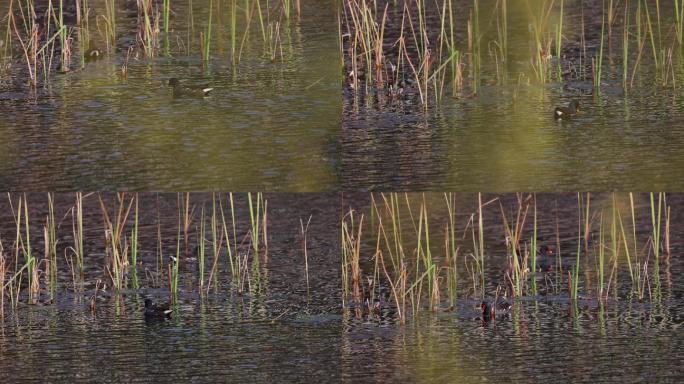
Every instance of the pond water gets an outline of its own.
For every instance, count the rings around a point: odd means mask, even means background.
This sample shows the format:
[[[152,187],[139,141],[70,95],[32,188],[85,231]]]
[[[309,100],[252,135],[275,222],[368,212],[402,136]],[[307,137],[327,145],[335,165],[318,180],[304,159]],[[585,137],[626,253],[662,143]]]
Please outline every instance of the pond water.
[[[218,287],[201,296],[198,289],[197,231],[201,206],[211,209],[212,194],[191,194],[189,202],[195,209],[189,237],[189,254],[181,254],[179,294],[171,319],[145,318],[142,301],[148,297],[160,304],[170,299],[166,271],[177,246],[177,194],[140,194],[140,222],[139,287],[134,289],[130,272],[127,286],[116,295],[109,285],[102,218],[97,195],[85,195],[83,203],[87,253],[84,292],[74,291],[69,266],[60,259],[57,288],[53,302],[43,283],[38,304],[27,305],[25,284],[17,308],[13,308],[7,291],[0,336],[0,381],[87,381],[98,376],[104,381],[167,381],[172,379],[231,382],[308,381],[380,382],[393,381],[440,382],[456,380],[470,382],[536,381],[566,378],[579,382],[681,381],[682,337],[684,299],[681,251],[682,194],[667,195],[672,235],[669,256],[661,255],[660,295],[642,300],[631,294],[623,253],[618,259],[613,291],[605,301],[596,300],[595,253],[601,244],[598,234],[600,211],[607,217],[612,211],[613,194],[591,195],[592,222],[590,254],[583,255],[579,301],[569,300],[564,280],[559,292],[544,290],[512,299],[513,311],[486,322],[480,318],[479,296],[468,289],[471,284],[467,270],[461,267],[459,292],[452,308],[446,308],[446,292],[440,311],[421,310],[401,324],[395,307],[384,302],[379,312],[358,314],[353,304],[342,304],[340,218],[351,205],[361,213],[370,209],[370,194],[264,194],[268,207],[268,258],[261,252],[257,268],[251,255],[247,288],[240,295],[231,277],[224,245],[218,264]],[[537,194],[540,244],[560,242],[559,255],[565,269],[572,269],[577,231],[577,196],[573,194]],[[508,261],[497,200],[483,208],[486,261],[486,300],[491,300]],[[56,194],[55,216],[63,218],[57,230],[59,254],[69,257],[73,194]],[[42,256],[41,228],[48,211],[45,194],[29,194],[33,252]],[[443,194],[427,194],[436,259],[439,264],[440,223],[444,223]],[[650,226],[648,195],[634,195],[639,248],[647,242]],[[5,255],[12,257],[16,228],[7,199],[3,199],[0,232]],[[456,194],[458,230],[469,232],[465,224],[478,205],[478,195]],[[236,230],[240,240],[250,227],[246,196],[238,193],[235,197]],[[364,285],[372,270],[372,256],[377,232],[370,232],[362,263]],[[483,202],[498,198],[507,213],[515,213],[517,195],[483,195]],[[300,223],[312,218],[307,232],[308,286]],[[157,233],[161,232],[165,265],[158,271]],[[110,212],[118,205],[115,194],[101,195]],[[625,195],[617,194],[615,203],[625,215]],[[471,251],[466,238],[461,245],[463,261]],[[239,252],[248,252],[249,240],[238,245]],[[365,224],[367,231],[379,222],[368,218]],[[97,278],[109,286],[95,291]],[[220,195],[227,213],[228,195]],[[409,231],[404,235],[408,250],[411,243]],[[420,201],[421,195],[409,195],[411,201]],[[123,232],[129,231],[133,222],[129,219]],[[208,250],[208,263],[213,261],[213,252]],[[12,195],[15,210],[19,196]],[[413,227],[405,215],[406,228]],[[654,268],[651,255],[648,271]],[[524,235],[530,234],[529,220]]]
[[[300,19],[281,23],[276,61],[266,54],[256,16],[247,27],[242,8],[237,14],[240,61],[235,65],[232,61],[228,2],[214,0],[213,39],[209,63],[203,65],[199,39],[208,22],[209,1],[192,1],[193,13],[188,8],[188,2],[173,2],[172,30],[165,41],[169,46],[167,55],[162,43],[157,56],[147,59],[136,43],[137,17],[135,2],[116,1],[118,22],[116,51],[79,69],[80,55],[74,55],[72,70],[65,74],[54,72],[46,86],[41,80],[36,91],[31,91],[20,47],[13,52],[10,70],[0,74],[0,184],[15,190],[209,190],[327,191],[338,185],[339,152],[335,149],[339,140],[341,111],[339,56],[334,8],[323,2],[305,2]],[[179,78],[184,87],[214,87],[210,97],[174,97],[166,82],[173,77]],[[105,40],[95,29],[95,15],[101,21],[105,3],[91,3],[91,44],[105,50]],[[278,20],[279,11],[271,10],[272,25]],[[2,4],[0,11],[5,16],[7,4]],[[129,45],[136,47],[127,59]],[[122,66],[127,66],[127,76],[122,76]]]
[[[208,190],[264,190],[263,194],[194,193],[82,194],[84,267],[78,267],[76,195],[35,193],[4,195],[0,204],[0,382],[91,381],[348,382],[682,382],[684,354],[683,194],[669,194],[661,207],[659,194],[476,194],[472,191],[677,190],[684,188],[684,131],[680,84],[684,83],[682,44],[673,43],[672,3],[662,4],[663,26],[648,34],[646,14],[654,11],[655,1],[620,3],[606,48],[600,91],[592,84],[592,63],[601,47],[601,1],[564,1],[561,59],[556,56],[554,42],[540,50],[532,42],[535,28],[544,27],[544,42],[552,41],[561,2],[534,0],[525,3],[481,0],[478,21],[481,73],[474,75],[467,37],[474,1],[454,0],[458,46],[465,79],[463,87],[452,94],[448,83],[440,101],[432,93],[426,109],[404,61],[401,90],[371,83],[361,90],[351,80],[368,74],[350,72],[350,1],[303,1],[301,15],[285,21],[280,1],[196,0],[172,3],[170,32],[160,34],[152,57],[147,57],[138,34],[144,32],[134,1],[115,1],[116,36],[110,53],[101,29],[106,20],[105,2],[91,2],[90,42],[104,51],[103,58],[80,65],[80,37],[71,29],[75,61],[65,73],[53,62],[49,79],[32,89],[16,34],[5,17],[8,2],[0,4],[0,27],[11,35],[0,35],[0,185],[9,190]],[[403,1],[372,1],[377,28],[388,3],[382,69],[412,58],[417,43],[406,37],[409,53],[400,52]],[[424,18],[434,54],[441,20],[438,2],[428,3]],[[480,304],[498,297],[513,305],[510,311],[485,319]],[[523,293],[514,296],[513,235],[518,234]],[[175,76],[186,88],[214,87],[209,97],[176,94],[167,84]],[[554,120],[554,108],[578,99],[582,110],[570,119]],[[144,299],[171,304],[172,316],[146,315]],[[359,280],[348,277],[352,244],[359,244]],[[547,79],[541,83],[532,67],[540,53],[548,58]],[[506,56],[501,54],[501,5],[508,4]],[[201,54],[211,18],[211,56],[205,63]],[[453,191],[457,193],[370,194],[364,191]],[[621,26],[628,26],[629,53],[622,59]],[[532,16],[551,3],[548,20],[541,22]],[[622,63],[627,61],[630,86],[624,87]],[[264,27],[256,14],[268,2]],[[537,269],[524,256],[539,255]],[[407,288],[402,307],[395,293]],[[360,285],[359,298],[346,290]],[[48,2],[36,1],[42,15]],[[76,16],[67,5],[68,24]],[[579,296],[570,300],[574,282]],[[456,225],[450,244],[451,219]],[[520,223],[520,232],[506,229]],[[454,201],[449,213],[444,200]]]
[[[682,352],[682,327],[673,325],[673,321],[682,322],[681,312],[683,308],[681,298],[664,306],[669,316],[653,313],[651,306],[637,303],[613,303],[603,307],[595,303],[582,303],[577,311],[573,312],[572,304],[564,300],[516,301],[519,310],[506,318],[483,324],[471,308],[471,317],[443,314],[419,317],[411,325],[400,327],[372,322],[361,323],[348,321],[343,338],[342,358],[343,376],[350,381],[359,380],[375,382],[395,381],[430,382],[536,382],[554,380],[588,383],[601,382],[680,382],[684,374],[680,362],[684,356]],[[479,303],[472,301],[469,306],[474,307]]]
[[[404,73],[398,77],[410,85],[393,94],[388,85],[363,84],[354,89],[351,75],[345,85],[342,143],[342,184],[346,190],[412,191],[421,190],[444,191],[510,191],[529,190],[544,191],[681,189],[683,148],[681,84],[683,78],[681,48],[655,47],[657,52],[672,54],[670,64],[655,64],[650,43],[637,44],[637,20],[645,21],[645,5],[638,8],[642,18],[636,19],[637,7],[631,3],[625,23],[623,2],[612,26],[611,40],[604,36],[603,68],[600,90],[594,87],[591,60],[600,57],[602,2],[564,2],[561,61],[556,54],[555,29],[559,24],[561,2],[529,1],[523,6],[508,1],[506,60],[501,59],[501,1],[481,1],[479,16],[481,64],[478,74],[479,85],[475,85],[471,61],[474,55],[468,47],[467,26],[473,2],[455,1],[455,41],[462,56],[463,88],[452,93],[451,72],[447,73],[444,86],[432,78],[427,93],[428,107],[425,111],[407,56],[418,66],[414,44],[402,2],[389,2],[384,43],[386,76],[392,75],[391,68],[403,61]],[[540,82],[534,68],[536,56],[534,30],[542,27],[552,53],[545,67],[546,81]],[[440,8],[429,2],[425,14],[432,58],[440,55]],[[554,120],[554,108],[567,106],[573,99],[580,102],[580,114],[564,120]],[[662,40],[665,45],[671,23],[672,3],[662,5]],[[553,4],[542,26],[534,18],[540,8]],[[628,55],[623,59],[623,29],[626,23],[629,32]],[[402,21],[408,51],[398,49]],[[627,87],[623,88],[623,62],[627,62]],[[347,48],[345,58],[348,71],[353,71]],[[379,6],[376,20],[382,20],[384,6]],[[443,89],[440,100],[436,101],[435,87]],[[649,12],[655,13],[655,2],[648,1]],[[442,62],[435,58],[434,68]]]
[[[350,381],[475,382],[541,382],[555,380],[578,382],[680,382],[684,374],[679,362],[683,357],[684,294],[682,277],[681,238],[671,244],[671,256],[661,256],[659,279],[651,277],[648,284],[654,289],[657,283],[662,289],[659,297],[642,301],[632,292],[624,251],[620,251],[611,280],[608,300],[598,301],[597,253],[605,246],[600,237],[601,216],[606,238],[611,227],[607,222],[615,205],[632,228],[624,195],[593,195],[590,202],[592,214],[588,254],[583,249],[580,260],[580,300],[569,300],[568,277],[576,262],[578,223],[577,196],[570,194],[536,194],[538,214],[538,247],[550,246],[555,249],[553,258],[562,264],[565,272],[559,273],[557,264],[549,270],[531,274],[524,296],[510,297],[512,282],[505,277],[512,251],[506,245],[502,209],[514,226],[518,204],[516,195],[483,195],[484,238],[485,244],[484,299],[492,303],[500,286],[499,297],[505,296],[512,309],[491,319],[482,319],[480,290],[478,286],[471,230],[467,223],[473,213],[477,224],[478,195],[457,194],[455,215],[458,225],[457,298],[452,299],[447,288],[449,262],[444,259],[444,224],[448,221],[443,194],[407,195],[412,204],[413,218],[409,214],[403,194],[399,194],[394,207],[403,214],[398,219],[404,228],[400,235],[408,276],[407,286],[418,284],[418,275],[424,280],[422,260],[416,258],[417,240],[415,234],[422,198],[430,211],[429,243],[439,274],[440,298],[434,312],[429,310],[429,293],[424,293],[417,311],[412,310],[415,296],[407,297],[405,325],[401,320],[387,273],[398,291],[402,280],[390,261],[395,250],[392,233],[396,229],[386,213],[371,215],[372,203],[366,195],[347,196],[347,204],[355,209],[357,226],[364,212],[362,244],[361,261],[363,299],[376,304],[377,308],[369,308],[365,302],[356,305],[351,294],[343,321],[344,327],[341,355],[342,377]],[[647,242],[650,229],[648,195],[634,195],[638,248]],[[671,230],[680,233],[681,213],[675,214],[675,207],[681,206],[681,195],[669,195],[668,204],[672,204]],[[532,214],[529,210],[520,250],[527,248],[532,235]],[[377,246],[383,254],[384,266],[376,277],[374,269]],[[390,243],[385,247],[385,236],[378,228],[382,219]],[[384,199],[376,193],[380,213],[385,211]],[[532,280],[537,280],[538,293],[532,291]],[[425,292],[431,284],[422,282],[422,288]],[[373,291],[374,279],[380,280]],[[648,271],[654,271],[650,261]]]
[[[448,101],[435,114],[407,113],[370,107],[351,117],[345,116],[342,149],[342,179],[346,189],[362,188],[372,190],[455,190],[459,191],[488,190],[514,191],[518,190],[565,191],[589,189],[598,190],[625,190],[682,189],[684,134],[681,128],[682,103],[677,96],[666,91],[628,97],[607,95],[598,99],[578,94],[584,112],[570,121],[554,121],[552,114],[555,105],[565,105],[572,96],[559,89],[535,89],[509,90],[498,87],[482,88],[477,99]]]
[[[96,221],[102,220],[96,195],[85,196],[83,200],[86,241],[85,292],[74,292],[68,265],[58,259],[59,276],[54,302],[50,302],[44,285],[37,305],[26,305],[25,290],[16,309],[11,308],[7,291],[0,333],[0,382],[71,381],[109,381],[140,382],[180,380],[184,381],[259,382],[306,377],[323,381],[336,378],[341,326],[339,303],[339,265],[337,232],[329,229],[336,227],[336,195],[295,195],[277,194],[264,196],[269,208],[268,259],[262,254],[256,271],[251,256],[248,288],[240,295],[228,277],[230,273],[224,245],[217,271],[218,289],[201,296],[198,290],[198,255],[192,251],[197,239],[193,234],[190,254],[181,256],[178,302],[170,319],[147,318],[142,310],[144,297],[161,304],[170,300],[166,275],[167,255],[174,255],[176,244],[175,194],[140,194],[140,243],[139,288],[126,287],[117,295],[108,287],[94,291],[97,278],[109,286],[112,282],[107,278],[103,233]],[[165,256],[161,276],[156,276],[157,206],[160,210]],[[71,219],[58,228],[60,254],[69,255]],[[8,257],[11,215],[4,198],[1,237]],[[32,194],[27,197],[34,216],[46,214],[45,195]],[[243,235],[246,196],[235,197],[238,234]],[[307,232],[308,268],[308,286],[299,223],[300,217],[305,223],[312,216]],[[57,215],[62,216],[73,201],[74,195],[58,194],[55,198]],[[192,194],[191,204],[211,203],[211,195]],[[116,203],[115,196],[104,194],[103,199],[107,205]],[[43,246],[38,239],[32,239],[36,252]]]

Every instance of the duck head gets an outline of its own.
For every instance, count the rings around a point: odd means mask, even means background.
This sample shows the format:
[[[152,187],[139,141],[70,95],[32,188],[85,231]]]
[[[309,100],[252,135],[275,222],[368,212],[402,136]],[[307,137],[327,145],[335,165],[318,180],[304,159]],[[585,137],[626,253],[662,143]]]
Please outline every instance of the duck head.
[[[579,112],[580,110],[580,106],[578,101],[576,100],[572,100],[569,105],[569,109],[574,113]]]
[[[488,320],[494,316],[494,312],[492,306],[486,301],[482,301],[481,306],[480,305],[482,312],[482,318],[486,320]]]
[[[549,256],[554,255],[555,251],[553,247],[546,245],[542,245],[539,249],[538,255]]]

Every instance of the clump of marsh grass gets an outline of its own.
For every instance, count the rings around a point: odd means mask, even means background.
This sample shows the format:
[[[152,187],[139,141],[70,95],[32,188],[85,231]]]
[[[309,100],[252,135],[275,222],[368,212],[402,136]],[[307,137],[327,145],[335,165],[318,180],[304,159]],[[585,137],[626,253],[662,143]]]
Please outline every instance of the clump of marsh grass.
[[[651,231],[642,246],[638,245],[636,210],[633,194],[629,195],[629,209],[631,213],[631,236],[627,230],[619,196],[615,194],[603,196],[598,207],[593,194],[577,195],[577,215],[576,219],[577,231],[574,242],[568,234],[562,235],[577,248],[573,254],[561,259],[561,235],[557,215],[555,227],[556,249],[549,252],[549,245],[539,246],[538,237],[541,231],[536,195],[517,194],[510,213],[500,198],[495,197],[485,202],[479,193],[475,212],[464,216],[468,219],[462,228],[457,230],[456,199],[453,194],[444,194],[445,205],[436,205],[434,197],[421,194],[371,194],[367,214],[350,208],[341,221],[342,257],[342,302],[358,317],[375,316],[379,308],[391,308],[400,323],[421,312],[451,310],[459,297],[483,299],[492,283],[485,285],[483,279],[491,277],[492,262],[484,244],[484,208],[497,201],[503,230],[499,236],[506,239],[507,265],[504,280],[509,289],[499,292],[502,283],[496,284],[498,293],[520,297],[542,294],[566,294],[574,301],[591,297],[604,301],[613,296],[636,294],[639,299],[659,300],[661,293],[659,283],[663,249],[669,248],[662,243],[669,241],[669,208],[664,194],[650,194],[650,224],[641,228]],[[461,249],[467,236],[472,236],[472,248]],[[536,281],[543,278],[547,288],[540,291]],[[434,224],[443,222],[443,230],[433,231]],[[443,243],[443,253],[434,244]],[[458,239],[456,234],[463,231],[463,239]],[[464,270],[459,273],[459,265],[465,265]],[[630,285],[623,284],[626,276]]]
[[[129,201],[125,193],[118,193],[117,198],[118,206],[115,211],[115,216],[111,217],[104,201],[101,196],[98,196],[104,224],[105,242],[105,248],[107,252],[107,258],[108,262],[105,268],[115,289],[120,291],[127,286],[126,274],[129,264],[129,257],[130,244],[124,235],[125,226],[135,199],[132,197]]]
[[[9,297],[14,309],[19,301],[54,303],[60,290],[59,271],[67,272],[71,278],[70,285],[74,292],[83,292],[86,276],[88,260],[84,248],[86,228],[84,200],[88,196],[77,192],[75,202],[66,212],[64,218],[71,217],[71,238],[68,245],[62,245],[55,194],[48,193],[46,200],[44,221],[36,228],[29,219],[30,206],[26,195],[21,195],[16,199],[8,193],[9,206],[14,218],[14,239],[11,258],[7,254],[4,239],[0,239],[0,296]],[[231,289],[241,294],[247,291],[256,295],[262,287],[262,268],[266,270],[268,259],[268,200],[261,194],[246,194],[244,200],[250,215],[242,241],[238,239],[238,227],[233,193],[223,195],[214,193],[211,198],[210,211],[203,205],[199,215],[199,228],[197,236],[200,267],[198,288],[202,294],[209,294],[211,288],[218,292],[222,278],[218,268],[226,262],[230,268],[226,281]],[[99,212],[102,218],[103,229],[105,264],[103,270],[110,287],[117,293],[129,288],[140,289],[136,270],[139,265],[145,267],[147,278],[156,286],[168,277],[168,287],[171,297],[176,300],[181,290],[181,263],[191,256],[187,246],[191,236],[188,229],[196,220],[190,194],[177,194],[177,215],[175,251],[171,254],[166,253],[162,238],[163,231],[158,209],[156,226],[158,254],[162,259],[157,259],[157,273],[152,273],[141,258],[140,230],[145,227],[140,221],[145,205],[140,202],[138,194],[118,193],[111,198],[98,194]],[[44,257],[36,257],[32,236],[43,239]],[[65,263],[57,263],[60,250],[64,252]],[[303,267],[308,274],[308,250]],[[308,226],[303,226],[305,238]],[[47,293],[44,301],[40,296]],[[165,262],[165,255],[171,262]]]
[[[155,57],[159,39],[161,13],[157,8],[153,7],[154,3],[152,0],[137,0],[138,16],[138,30],[137,39],[143,47],[146,57]],[[163,11],[164,9],[164,27],[167,32],[168,30],[168,2],[165,1]]]

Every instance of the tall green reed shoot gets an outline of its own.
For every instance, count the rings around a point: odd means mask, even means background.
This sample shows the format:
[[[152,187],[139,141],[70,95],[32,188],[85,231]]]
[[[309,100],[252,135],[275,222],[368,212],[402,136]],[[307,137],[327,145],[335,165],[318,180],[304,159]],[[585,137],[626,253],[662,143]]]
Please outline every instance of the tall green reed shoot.
[[[137,269],[138,261],[137,259],[138,251],[139,215],[139,196],[136,192],[133,198],[135,200],[134,221],[130,236],[131,252],[132,275],[133,281],[133,287],[137,289],[138,287],[138,282]]]
[[[561,65],[562,49],[563,26],[564,10],[564,0],[561,0],[560,5],[560,13],[558,23],[556,27],[555,44],[556,52],[556,56],[558,64],[557,71],[558,69],[558,77],[561,81],[562,71]]]
[[[123,232],[134,201],[132,198],[126,205],[126,196],[122,193],[117,194],[118,207],[116,211],[116,215],[113,222],[110,218],[106,205],[101,196],[99,196],[100,207],[103,216],[106,245],[108,255],[109,263],[106,267],[113,285],[116,290],[122,290],[125,286],[125,280],[126,270],[129,264],[128,257],[129,245],[123,236]]]
[[[238,254],[237,247],[236,226],[234,210],[234,203],[233,194],[231,192],[228,197],[230,204],[232,222],[233,236],[233,245],[231,248],[230,238],[228,230],[228,226],[226,220],[222,200],[219,195],[219,204],[221,215],[222,225],[224,236],[226,240],[229,265],[230,267],[232,280],[236,286],[241,286],[241,273],[240,275],[241,267],[241,259]]]
[[[454,18],[454,14],[452,0],[448,0],[449,25],[448,48],[449,57],[452,57],[451,63],[452,89],[452,96],[456,95],[458,91],[462,88],[463,78],[461,66],[461,52],[457,49],[454,29],[455,25]],[[504,49],[504,58],[508,52]],[[504,34],[506,30],[506,26],[504,23]],[[505,43],[503,48],[506,48]]]
[[[548,74],[548,68],[550,49],[550,40],[547,36],[547,28],[552,9],[555,1],[544,0],[540,2],[538,10],[533,10],[528,0],[525,1],[526,5],[532,21],[531,26],[531,30],[533,37],[533,48],[531,60],[533,70],[539,82],[544,84],[547,80]]]
[[[684,41],[684,0],[674,0],[675,14],[675,35],[676,41],[681,51]]]
[[[638,286],[638,280],[635,274],[638,269],[638,261],[633,267],[632,262],[632,258],[638,257],[636,253],[636,244],[634,249],[635,253],[631,253],[630,248],[628,244],[628,240],[624,226],[620,209],[617,207],[615,194],[613,194],[613,205],[616,209],[617,219],[620,226],[620,233],[623,243],[628,269],[629,274],[632,285],[632,291],[636,290]],[[633,205],[632,207],[632,213],[633,211]]]
[[[76,192],[76,198],[75,205],[72,209],[72,228],[74,243],[73,247],[76,258],[76,263],[81,289],[83,288],[84,278],[84,269],[83,224],[83,196],[82,192]]]
[[[448,216],[449,216],[445,233],[446,249],[447,259],[446,257],[447,271],[447,282],[450,305],[454,306],[457,295],[458,281],[458,259],[457,261],[458,249],[456,239],[456,226],[455,222],[456,218],[455,205],[455,195],[452,193],[445,193],[445,198]]]
[[[182,219],[184,207],[187,207],[183,199],[182,194],[178,194],[177,200],[178,214],[178,221],[176,243],[176,249],[175,256],[172,256],[172,261],[169,267],[169,282],[170,290],[173,302],[177,302],[178,296],[179,270],[181,255],[181,232],[184,227]]]
[[[164,24],[164,32],[168,35],[170,23],[169,18],[170,20],[170,10],[171,12],[170,5],[170,0],[163,0],[162,8]]]
[[[650,192],[650,199],[651,214],[652,226],[652,246],[654,257],[654,264],[653,279],[655,283],[657,296],[660,292],[660,260],[661,238],[661,217],[664,194],[662,192],[658,194],[657,209],[654,200],[654,193]]]
[[[508,35],[507,33],[508,29],[507,0],[497,0],[494,13],[496,18],[497,40],[493,42],[495,48],[490,50],[492,51],[496,66],[496,76],[498,84],[505,83],[508,72]],[[499,71],[499,63],[501,63],[502,69]]]
[[[606,241],[605,236],[605,230],[603,216],[603,209],[599,214],[599,235],[598,258],[596,270],[598,282],[598,297],[602,298],[604,294],[604,280],[605,258]]]
[[[4,318],[5,294],[5,283],[7,271],[7,261],[5,255],[4,248],[0,237],[0,323]]]
[[[664,57],[664,52],[661,48],[660,29],[659,2],[660,1],[656,0],[657,18],[657,24],[656,26],[658,34],[657,43],[655,34],[653,30],[654,29],[649,10],[648,2],[644,1],[644,10],[646,18],[646,31],[650,37],[650,43],[652,50],[652,55],[656,70],[657,73],[661,74],[663,66],[663,60],[660,60],[659,51]]]
[[[105,0],[105,14],[100,17],[103,19],[104,24],[105,38],[107,50],[110,52],[113,52],[116,46],[116,31],[117,27],[116,14],[116,7],[115,0]]]
[[[25,193],[23,197],[24,234],[23,238],[20,231],[17,232],[18,240],[18,246],[21,246],[21,250],[24,257],[24,265],[28,272],[28,284],[29,302],[34,303],[38,300],[39,292],[39,282],[38,263],[32,252],[30,238],[30,227],[28,209],[28,202]],[[20,196],[19,205],[19,209],[17,225],[20,229],[21,223],[21,215],[22,201]]]
[[[230,36],[231,46],[230,46],[233,69],[235,71],[237,70],[237,66],[239,61],[237,53],[237,34],[238,36],[237,27],[237,11],[238,13],[237,4],[237,0],[231,0],[230,7]]]
[[[485,275],[484,246],[484,228],[483,213],[482,194],[478,192],[478,228],[479,240],[477,248],[479,249],[479,266],[480,280],[481,294],[483,298],[485,294],[484,290],[485,284]]]
[[[207,294],[208,294],[210,286],[214,286],[215,290],[218,290],[218,269],[220,254],[222,248],[223,240],[225,237],[227,244],[227,250],[230,255],[230,239],[226,236],[224,237],[224,232],[221,232],[218,227],[218,218],[216,201],[217,199],[216,193],[212,193],[212,212],[210,226],[212,240],[213,258],[213,262],[210,275],[206,285],[207,285]],[[222,207],[220,203],[221,198],[219,194],[218,198],[219,202],[219,207]],[[202,232],[204,235],[204,230]]]
[[[511,226],[504,211],[503,204],[500,202],[501,213],[506,237],[510,245],[511,259],[511,264],[509,269],[512,274],[509,278],[511,280],[513,293],[516,297],[524,295],[525,289],[525,284],[527,272],[527,256],[521,252],[520,243],[524,226],[529,208],[529,202],[524,202],[521,194],[516,197],[518,202],[517,212],[515,218],[515,225]],[[533,248],[532,253],[537,252]]]
[[[472,83],[473,93],[477,93],[480,83],[481,59],[481,50],[480,46],[481,40],[479,24],[479,0],[473,0],[473,6],[468,23],[468,40],[470,55],[470,66]]]
[[[622,75],[623,79],[623,88],[626,89],[627,87],[628,72],[629,60],[629,3],[630,2],[626,1],[624,6],[623,27],[623,32],[622,36],[623,40],[622,43],[623,71]]]
[[[576,255],[575,265],[573,271],[572,275],[570,279],[571,284],[570,287],[570,296],[572,300],[577,300],[579,296],[578,295],[579,281],[580,263],[580,259],[582,247],[582,224],[583,220],[582,209],[582,201],[581,194],[579,193],[577,194],[578,206],[578,233]],[[587,223],[590,218],[586,217]],[[586,223],[585,226],[586,229]]]
[[[530,252],[531,258],[532,272],[535,273],[537,272],[537,253],[538,247],[537,242],[538,234],[537,223],[538,225],[537,216],[537,199],[535,194],[532,195],[533,201],[533,236],[531,240],[531,248]],[[537,293],[537,285],[536,279],[532,278],[532,291],[535,296]]]
[[[89,18],[90,7],[89,6],[89,0],[76,0],[76,18],[77,34],[81,55],[81,68],[85,67],[85,52],[89,49],[90,41]]]
[[[341,246],[342,244],[341,273],[342,289],[341,296],[343,308],[346,308],[346,304],[349,293],[349,274],[351,254],[350,249],[354,241],[350,241],[350,234],[348,221],[345,219],[349,215],[354,215],[351,212],[344,215],[341,221],[340,232]]]
[[[417,247],[418,251],[417,261],[422,259],[423,267],[427,284],[427,295],[430,300],[430,308],[435,308],[439,303],[438,287],[436,283],[437,279],[436,266],[434,262],[430,246],[430,238],[428,216],[427,205],[425,201],[425,196],[423,193],[420,209],[419,220],[418,243]]]
[[[64,72],[68,71],[68,66],[69,68],[71,54],[70,53],[70,43],[68,39],[66,26],[64,23],[64,9],[63,0],[59,0],[59,9],[58,22],[57,24],[59,32],[61,47],[61,63],[62,71]]]
[[[54,209],[54,193],[48,193],[48,215],[46,219],[46,224],[44,232],[45,244],[45,254],[47,262],[47,277],[50,295],[50,299],[54,299],[56,289],[57,275],[57,250],[56,223]]]
[[[204,291],[205,279],[205,242],[206,240],[205,235],[206,231],[205,216],[205,208],[203,204],[201,208],[200,219],[200,224],[198,234],[198,261],[199,283],[199,290],[202,295]],[[215,218],[215,211],[214,216]]]
[[[213,0],[209,0],[209,12],[207,25],[205,30],[203,48],[203,53],[202,55],[205,63],[208,63],[210,56],[211,35],[212,29],[212,22],[213,4]],[[234,13],[231,17],[235,17]],[[234,49],[233,52],[234,55]]]
[[[600,89],[601,84],[603,56],[604,44],[605,20],[605,8],[602,17],[601,31],[600,40],[600,45],[598,57],[592,60],[593,78],[593,84],[595,88]]]
[[[141,24],[139,27],[139,40],[143,46],[145,55],[150,58],[155,56],[159,31],[159,15],[153,14],[153,0],[140,0],[138,3],[139,11],[139,15],[143,15],[140,20]]]
[[[309,279],[309,272],[308,253],[307,240],[308,230],[312,217],[310,216],[305,227],[301,218],[300,219],[300,227],[302,239],[302,243],[303,253],[305,264],[305,274],[306,278],[307,294],[310,290]]]
[[[250,214],[251,232],[251,242],[254,253],[254,258],[255,264],[258,268],[259,262],[259,239],[261,232],[262,224],[261,215],[262,215],[261,211],[264,203],[262,194],[260,192],[256,194],[256,202],[253,202],[252,193],[247,193]]]

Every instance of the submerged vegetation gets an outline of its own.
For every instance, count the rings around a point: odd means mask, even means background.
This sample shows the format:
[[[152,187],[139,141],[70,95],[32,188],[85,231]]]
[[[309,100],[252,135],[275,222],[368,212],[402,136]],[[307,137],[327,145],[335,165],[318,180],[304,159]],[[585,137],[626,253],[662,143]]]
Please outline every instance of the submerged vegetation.
[[[386,93],[392,98],[409,91],[417,93],[423,106],[438,105],[445,94],[456,97],[468,94],[476,94],[484,81],[493,84],[522,84],[577,81],[591,83],[596,93],[608,81],[614,81],[626,90],[646,83],[675,88],[681,83],[684,46],[682,40],[684,5],[680,0],[569,2],[562,0],[523,0],[515,3],[505,0],[446,0],[430,1],[345,0],[340,25],[341,42],[349,87],[357,94]]]
[[[6,198],[12,215],[14,235],[12,239],[0,237],[0,308],[4,308],[6,297],[13,308],[23,301],[31,304],[55,302],[57,293],[67,291],[84,294],[87,287],[96,291],[110,290],[114,292],[140,288],[143,279],[146,287],[167,287],[173,300],[177,299],[179,289],[179,271],[197,265],[197,290],[202,295],[227,289],[238,294],[249,293],[254,294],[260,290],[260,263],[268,262],[268,203],[261,193],[248,193],[242,198],[230,193],[225,194],[213,193],[210,199],[199,206],[191,202],[190,193],[178,194],[176,204],[176,227],[171,229],[163,227],[158,204],[156,225],[149,222],[149,210],[144,231],[157,233],[156,251],[141,248],[140,240],[142,208],[139,195],[120,193],[105,198],[99,194],[75,194],[73,204],[62,217],[55,215],[55,195],[50,192],[47,196],[47,215],[37,221],[30,206],[37,200],[33,196],[7,194]],[[84,227],[84,202],[88,198],[91,208],[99,205],[102,228]],[[249,213],[248,228],[243,233],[236,211],[238,205],[245,205]],[[88,252],[84,243],[86,233],[101,232],[103,244],[91,245]],[[175,246],[165,245],[162,233],[175,233]],[[157,255],[153,264],[142,261],[141,254]],[[36,248],[37,238],[42,232],[43,254]],[[92,271],[101,262],[102,273],[94,277]],[[88,240],[93,242],[93,235],[87,235]],[[95,222],[91,216],[87,222]],[[207,243],[211,251],[206,253]]]
[[[381,308],[391,308],[401,322],[424,311],[443,311],[453,309],[458,299],[484,299],[490,295],[520,298],[544,295],[601,301],[625,299],[660,301],[662,297],[660,267],[670,259],[670,208],[665,194],[635,195],[612,194],[596,197],[591,194],[577,194],[576,199],[576,233],[570,233],[568,206],[559,213],[557,205],[554,217],[541,219],[536,195],[517,194],[513,203],[506,196],[489,198],[478,195],[475,209],[471,214],[456,211],[457,206],[473,205],[450,192],[442,195],[383,193],[371,195],[368,211],[349,208],[341,222],[342,260],[342,298],[344,307],[352,308],[358,317]],[[498,222],[496,226],[484,225],[486,219]]]

